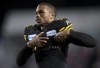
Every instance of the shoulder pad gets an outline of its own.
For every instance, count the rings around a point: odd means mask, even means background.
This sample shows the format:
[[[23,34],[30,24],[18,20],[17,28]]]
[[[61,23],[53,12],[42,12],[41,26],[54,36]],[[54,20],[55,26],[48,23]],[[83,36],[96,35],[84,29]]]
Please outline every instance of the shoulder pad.
[[[69,20],[66,18],[59,18],[61,19],[57,19],[60,20]]]
[[[72,30],[73,28],[72,27],[72,23],[70,23],[70,21],[66,18],[61,18],[57,20],[63,23],[66,23],[68,25],[66,27],[62,27],[59,31],[68,30]]]
[[[67,25],[71,22],[66,18],[59,18],[61,19],[56,19],[58,20],[62,22],[68,23],[67,24]]]
[[[33,27],[35,25],[31,24],[25,27],[29,28],[27,27]]]
[[[35,28],[36,24],[32,24],[27,26],[26,25],[25,30],[27,30]]]
[[[37,24],[31,24],[27,26],[25,27],[27,28],[32,28],[37,26]]]

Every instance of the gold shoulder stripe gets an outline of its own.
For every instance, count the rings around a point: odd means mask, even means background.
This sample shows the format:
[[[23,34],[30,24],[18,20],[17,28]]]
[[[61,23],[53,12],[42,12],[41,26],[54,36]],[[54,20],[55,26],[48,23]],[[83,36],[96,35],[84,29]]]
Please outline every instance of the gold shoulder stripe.
[[[71,26],[72,28],[72,24],[68,25],[64,30],[66,30],[70,28]]]
[[[68,30],[73,30],[73,28],[69,28]]]
[[[26,40],[26,35],[24,35],[24,39]]]
[[[58,20],[63,20],[65,18],[61,18]]]
[[[73,29],[72,26],[71,22],[68,26],[64,27],[62,27],[59,31],[69,30]]]
[[[35,25],[31,24],[26,27],[34,26]]]
[[[59,31],[63,31],[65,28],[66,27],[62,27]]]

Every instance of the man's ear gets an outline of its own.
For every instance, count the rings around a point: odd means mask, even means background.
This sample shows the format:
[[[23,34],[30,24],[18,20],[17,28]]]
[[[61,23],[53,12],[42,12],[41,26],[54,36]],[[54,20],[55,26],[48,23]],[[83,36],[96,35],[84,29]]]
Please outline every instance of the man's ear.
[[[54,13],[52,13],[52,16],[55,17]]]
[[[55,18],[55,16],[53,12],[51,15],[51,19]]]
[[[50,17],[52,18],[49,19],[53,19],[53,14],[52,13]]]

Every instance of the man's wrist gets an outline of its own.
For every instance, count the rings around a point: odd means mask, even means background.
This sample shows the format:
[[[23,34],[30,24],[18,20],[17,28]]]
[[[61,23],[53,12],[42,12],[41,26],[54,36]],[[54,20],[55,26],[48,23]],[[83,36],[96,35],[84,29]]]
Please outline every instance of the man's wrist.
[[[30,46],[28,41],[27,46],[28,47],[32,48],[31,47],[31,44]]]
[[[27,47],[31,48],[35,48],[35,46],[34,45],[30,45],[28,41],[27,43]]]
[[[32,45],[30,45],[27,43],[26,47],[27,45],[27,47],[32,49],[32,52],[35,52],[37,49],[38,48]]]
[[[70,30],[67,30],[67,34],[70,35]]]
[[[65,35],[66,39],[70,37],[70,30],[66,30],[65,33],[66,37]]]
[[[64,30],[65,35],[69,36],[70,34],[70,30],[66,30],[65,32]]]

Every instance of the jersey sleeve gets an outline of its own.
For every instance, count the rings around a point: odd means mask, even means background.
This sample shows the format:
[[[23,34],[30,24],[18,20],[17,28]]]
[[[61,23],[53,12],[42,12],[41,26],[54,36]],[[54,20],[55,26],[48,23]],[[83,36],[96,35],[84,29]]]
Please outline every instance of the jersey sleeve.
[[[32,50],[33,49],[25,45],[18,54],[16,58],[16,62],[18,65],[19,66],[23,66],[27,61],[33,53]],[[24,31],[24,37],[26,44],[28,42],[28,38],[29,28],[31,27],[26,27]]]

